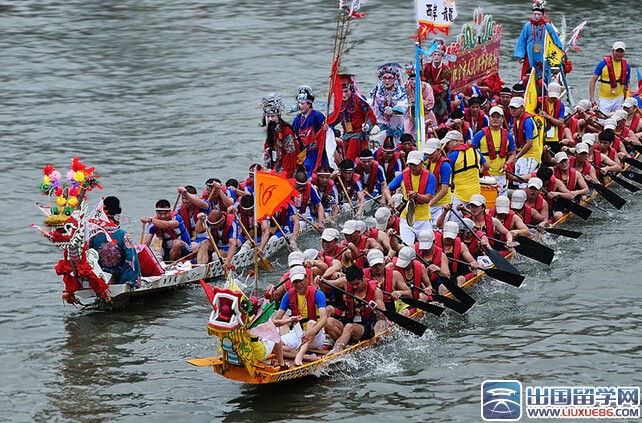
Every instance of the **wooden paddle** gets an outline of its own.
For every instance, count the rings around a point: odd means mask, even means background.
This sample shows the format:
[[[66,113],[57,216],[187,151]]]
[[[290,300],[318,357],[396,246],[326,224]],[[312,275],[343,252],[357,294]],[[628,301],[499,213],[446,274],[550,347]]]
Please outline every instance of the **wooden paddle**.
[[[580,232],[563,229],[557,228],[543,228],[546,232],[566,237],[576,239],[580,237],[584,233]],[[537,225],[527,224],[526,226],[530,228],[536,228],[539,226]]]
[[[140,240],[139,244],[143,244],[144,240],[145,232],[146,223],[143,222],[142,224],[142,228]]]
[[[520,254],[545,264],[550,265],[554,257],[554,250],[527,237],[518,234],[515,239],[519,244],[513,248]],[[500,244],[506,244],[506,242],[495,238],[488,238]]]
[[[410,297],[400,297],[399,300],[407,304],[412,307],[420,309],[439,317],[446,310],[442,307]],[[386,291],[382,291],[382,293],[390,296],[394,300],[391,293]],[[421,290],[420,288],[414,287],[416,289]]]
[[[355,211],[356,213],[354,205],[352,204],[352,200],[348,193],[348,192],[343,181],[341,177],[341,175],[340,174],[337,178],[344,194],[345,195],[345,199],[348,203],[350,206],[353,213],[354,215]]]
[[[522,276],[520,272],[504,257],[500,253],[489,246],[483,247],[492,263],[494,264],[496,268],[505,272],[512,273],[517,275]],[[474,235],[481,244],[481,239],[474,230],[466,225],[463,220],[457,213],[453,212],[452,214],[461,222],[466,229]]]
[[[320,282],[345,295],[352,298],[356,301],[382,313],[391,321],[420,337],[424,334],[427,329],[425,325],[420,322],[399,314],[393,311],[385,310],[358,297],[340,288],[329,283],[323,279],[319,279]]]
[[[256,242],[249,233],[249,232],[243,223],[240,217],[237,212],[233,212],[236,218],[244,233],[250,242],[255,251],[258,247]],[[271,272],[275,271],[275,269],[271,262],[267,258],[263,257],[259,257],[257,255],[260,267],[264,270]]]
[[[312,221],[300,213],[296,211],[296,215],[312,226],[318,233],[322,233],[323,231]]]
[[[181,193],[178,193],[177,199],[176,200],[172,209],[172,211],[175,211],[177,207],[181,197]]]
[[[626,178],[638,183],[642,183],[642,174],[640,174],[630,170],[626,170],[619,173]]]
[[[217,245],[215,241],[207,223],[205,223],[205,228],[207,232],[210,242],[213,246],[215,252],[219,260],[221,267],[223,270],[227,280],[228,278],[229,280],[229,273],[224,264],[224,262]]]
[[[521,275],[517,275],[510,272],[506,272],[496,268],[486,268],[481,270],[488,276],[492,278],[511,285],[517,287],[521,286],[522,283],[526,276]],[[468,266],[470,266],[470,264],[466,262],[452,258],[448,257],[448,260]]]
[[[587,181],[588,185],[594,189],[605,199],[617,209],[619,210],[625,205],[627,201],[605,186],[600,184],[594,183],[591,181]]]

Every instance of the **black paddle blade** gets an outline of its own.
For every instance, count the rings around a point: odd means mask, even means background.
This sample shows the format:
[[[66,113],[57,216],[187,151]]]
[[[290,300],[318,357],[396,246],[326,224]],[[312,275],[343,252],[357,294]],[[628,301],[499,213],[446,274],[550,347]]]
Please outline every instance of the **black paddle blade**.
[[[519,271],[504,257],[497,251],[487,246],[487,254],[489,258],[496,268],[505,272],[521,275]]]
[[[579,238],[583,233],[581,232],[573,231],[564,229],[554,228],[546,228],[545,231],[554,234],[558,235],[575,239]]]
[[[507,272],[494,268],[488,268],[482,270],[490,277],[496,279],[500,281],[519,288],[525,279],[524,275]]]
[[[428,327],[417,321],[409,318],[397,313],[387,310],[382,311],[386,317],[391,321],[402,327],[407,330],[420,337],[424,334]]]
[[[632,148],[639,153],[642,153],[642,145],[632,144]]]
[[[437,294],[432,296],[432,298],[440,302],[445,306],[460,314],[466,313],[477,301],[473,298],[459,286],[458,286],[456,282],[451,279],[441,278],[442,283],[457,300]]]
[[[549,247],[530,239],[530,238],[518,235],[515,240],[520,244],[515,247],[515,249],[518,253],[535,260],[545,264],[550,265],[554,257],[554,250]]]
[[[555,197],[553,201],[557,201],[562,207],[572,212],[576,215],[584,220],[588,220],[591,215],[593,211],[590,209],[581,205],[580,204],[566,198],[560,197]]]
[[[642,174],[637,173],[629,170],[625,171],[621,171],[621,175],[628,179],[632,180],[635,182],[642,183]]]
[[[629,164],[629,165],[642,170],[642,162],[640,162],[636,160],[629,157],[624,157],[620,160],[623,162]]]
[[[615,193],[606,187],[602,185],[598,184],[591,184],[592,187],[605,199],[617,209],[619,210],[626,204],[626,200]]]
[[[405,303],[411,306],[425,311],[429,313],[439,317],[443,313],[445,309],[437,305],[431,304],[414,298],[400,297],[399,299]]]
[[[640,188],[629,182],[610,172],[609,176],[613,181],[621,186],[631,192],[637,192],[641,189]]]

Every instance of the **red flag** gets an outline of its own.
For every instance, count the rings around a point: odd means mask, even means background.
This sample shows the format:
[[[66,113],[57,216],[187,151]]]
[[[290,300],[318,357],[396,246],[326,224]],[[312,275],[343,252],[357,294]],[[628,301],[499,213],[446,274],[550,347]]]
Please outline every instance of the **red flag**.
[[[326,122],[333,122],[337,120],[342,106],[342,84],[339,75],[338,71],[339,57],[337,57],[332,65],[331,78],[332,95],[334,96],[333,103],[333,110],[331,114],[327,117]],[[325,131],[323,136],[325,139]]]
[[[205,292],[211,306],[212,305],[213,307],[213,303],[215,294],[212,287],[202,279],[199,280],[199,281]]]
[[[268,172],[258,171],[255,175],[255,196],[256,218],[259,221],[286,207],[291,198],[299,195],[299,192],[294,188],[294,179],[287,179],[282,172],[279,176],[273,172]]]

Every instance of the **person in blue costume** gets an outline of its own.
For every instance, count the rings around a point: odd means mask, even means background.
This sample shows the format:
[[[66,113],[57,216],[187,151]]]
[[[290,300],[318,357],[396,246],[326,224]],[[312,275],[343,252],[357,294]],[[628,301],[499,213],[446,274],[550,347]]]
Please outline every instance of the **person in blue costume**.
[[[546,0],[536,0],[533,4],[533,14],[531,19],[524,26],[518,39],[513,58],[517,59],[522,66],[522,80],[533,66],[536,69],[537,75],[541,79],[544,62],[545,31],[549,31],[548,32],[554,44],[563,51],[564,47],[552,23],[548,21],[545,12]],[[552,74],[549,66],[545,63],[544,74],[544,80],[547,85],[551,80]]]
[[[104,225],[104,229],[108,234],[100,232],[89,240],[89,247],[97,251],[99,255],[99,264],[103,270],[113,275],[117,279],[109,283],[124,284],[128,284],[135,288],[139,286],[141,281],[141,277],[140,266],[135,246],[129,233],[119,227],[119,217],[121,210],[119,199],[113,196],[108,196],[103,201],[103,209],[111,224]]]
[[[314,171],[320,164],[329,165],[325,150],[325,134],[319,134],[325,123],[325,116],[320,112],[313,108],[314,96],[312,90],[309,86],[299,86],[297,97],[299,112],[292,122],[292,127],[298,140],[301,153],[305,152],[305,158],[303,162],[309,179]]]

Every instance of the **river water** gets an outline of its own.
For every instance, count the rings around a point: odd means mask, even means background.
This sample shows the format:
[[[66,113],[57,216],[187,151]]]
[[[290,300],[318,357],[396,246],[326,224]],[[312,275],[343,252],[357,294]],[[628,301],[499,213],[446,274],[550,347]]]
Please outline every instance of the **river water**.
[[[642,200],[617,188],[631,202],[619,213],[603,201],[587,224],[573,218],[566,227],[585,232],[579,240],[547,238],[558,254],[550,269],[524,258],[515,263],[529,278],[520,290],[487,279],[471,291],[479,303],[466,315],[426,319],[431,328],[421,340],[406,336],[346,359],[320,379],[264,388],[244,386],[215,376],[208,368],[191,368],[184,359],[213,355],[216,342],[205,333],[210,308],[198,286],[143,300],[120,312],[83,312],[60,303],[61,284],[53,269],[58,253],[27,226],[42,219],[31,203],[43,200],[37,191],[43,165],[51,163],[65,172],[75,154],[103,175],[104,195],[118,195],[132,223],[126,227],[137,237],[140,232],[139,217],[150,214],[157,198],[175,199],[175,187],[190,183],[201,189],[207,177],[244,177],[248,165],[260,159],[263,140],[258,102],[267,92],[280,91],[292,104],[297,85],[308,84],[325,97],[335,19],[335,1],[190,1],[164,2],[144,0],[58,1],[0,1],[0,48],[2,52],[0,111],[0,136],[4,147],[0,167],[6,179],[0,251],[0,420],[5,421],[310,421],[480,421],[480,385],[484,379],[517,379],[528,385],[639,385],[642,364],[640,228]],[[356,43],[343,62],[366,92],[376,82],[376,65],[388,61],[408,62],[413,57],[413,1],[371,1],[351,37]],[[565,14],[569,31],[583,19],[589,19],[569,78],[577,99],[585,97],[592,68],[616,40],[626,40],[631,64],[638,65],[640,37],[634,25],[621,24],[622,5],[604,1],[570,1],[551,5],[550,18],[559,25]],[[530,13],[530,3],[503,0],[483,5],[503,25],[502,78],[512,85],[519,71],[510,58],[516,37]],[[457,27],[471,16],[476,3],[460,0]],[[285,252],[275,260],[283,267]]]

